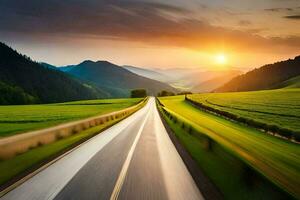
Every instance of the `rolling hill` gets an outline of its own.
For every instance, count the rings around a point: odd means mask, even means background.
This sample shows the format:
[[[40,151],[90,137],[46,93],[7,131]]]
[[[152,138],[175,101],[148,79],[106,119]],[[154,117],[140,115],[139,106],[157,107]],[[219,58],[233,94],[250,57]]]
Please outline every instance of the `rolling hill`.
[[[17,52],[3,43],[0,43],[0,90],[1,94],[0,100],[0,104],[18,104],[41,103],[63,102],[67,101],[99,98],[105,96],[99,90],[81,82],[69,76],[62,72],[45,67],[38,63],[33,61],[28,57]]]
[[[274,89],[283,88],[300,88],[300,75],[298,76],[297,76],[282,82],[276,86],[275,85]]]
[[[68,67],[64,67],[63,70],[67,73],[79,79],[93,84],[102,90],[108,93],[113,97],[128,97],[131,89],[142,88],[146,89],[149,95],[155,95],[162,90],[166,90],[176,92],[177,90],[167,84],[138,75],[127,70],[117,65],[110,63],[106,61],[99,61],[95,62],[87,60],[77,65],[72,65]]]
[[[293,59],[288,60],[266,65],[248,72],[245,74],[236,77],[231,80],[222,86],[216,89],[215,92],[226,92],[247,91],[251,91],[268,89],[277,88],[282,83],[292,78],[300,75],[300,56],[298,56]]]

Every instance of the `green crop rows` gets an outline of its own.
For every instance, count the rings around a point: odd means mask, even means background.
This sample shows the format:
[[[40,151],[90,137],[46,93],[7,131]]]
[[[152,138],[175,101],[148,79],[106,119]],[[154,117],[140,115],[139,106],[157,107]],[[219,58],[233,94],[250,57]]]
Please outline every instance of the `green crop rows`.
[[[29,105],[7,106],[0,106],[0,137],[10,136],[15,134],[47,127],[74,120],[83,119],[91,116],[103,114],[108,113],[122,109],[133,105],[142,99],[137,98],[135,99],[113,99],[97,100],[79,101],[56,104]]]
[[[233,114],[258,121],[264,123],[271,125],[275,125],[284,128],[300,133],[300,89],[283,89],[281,90],[271,90],[251,92],[223,93],[217,93],[201,94],[189,95],[189,98],[202,104],[219,110],[226,111]]]
[[[262,133],[256,129],[249,127],[230,121],[218,116],[200,110],[185,101],[183,96],[177,96],[171,97],[160,98],[162,103],[168,111],[183,118],[198,131],[208,136],[248,164],[271,181],[288,192],[295,196],[300,197],[300,190],[298,186],[300,185],[300,146],[296,144]]]

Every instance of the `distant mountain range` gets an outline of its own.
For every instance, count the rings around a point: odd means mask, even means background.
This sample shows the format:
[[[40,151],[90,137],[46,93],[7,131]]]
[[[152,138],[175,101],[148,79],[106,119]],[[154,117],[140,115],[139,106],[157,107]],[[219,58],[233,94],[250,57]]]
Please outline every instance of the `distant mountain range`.
[[[164,82],[180,90],[190,91],[195,92],[209,92],[221,86],[237,75],[242,74],[242,71],[238,70],[230,70],[232,69],[224,70],[220,70],[218,71],[214,70],[210,70],[204,71],[200,67],[199,69],[195,68],[191,69],[178,68],[160,69],[149,69],[141,68],[130,66],[122,66],[126,69],[141,76]]]
[[[149,95],[155,95],[162,90],[166,90],[174,92],[177,92],[177,90],[165,83],[159,82],[159,81],[144,77],[130,71],[120,66],[111,63],[106,61],[99,61],[95,62],[88,60],[77,65],[73,65],[64,67],[59,67],[59,69],[81,80],[91,83],[112,96],[113,97],[128,97],[131,89],[142,88],[146,89]]]
[[[155,80],[163,82],[167,82],[171,79],[168,75],[161,73],[157,72],[153,70],[142,68],[131,66],[121,66],[124,68],[138,75],[149,78]]]
[[[218,92],[228,92],[247,91],[251,91],[287,87],[291,84],[296,86],[300,84],[296,82],[300,79],[296,77],[300,75],[300,56],[298,56],[293,59],[288,60],[266,65],[248,72],[242,75],[237,76],[222,86],[213,91]]]
[[[17,104],[40,103],[46,103],[70,101],[75,100],[100,98],[105,96],[100,90],[69,76],[66,74],[57,70],[54,70],[49,67],[42,66],[41,64],[33,61],[28,57],[20,54],[3,43],[0,43],[0,104]]]
[[[128,97],[131,89],[143,88],[147,90],[149,95],[154,95],[163,90],[176,93],[182,90],[189,90],[193,92],[223,92],[246,91],[281,88],[292,88],[300,86],[300,56],[284,61],[271,64],[255,69],[244,74],[238,70],[210,71],[203,71],[200,69],[182,69],[178,68],[170,69],[147,69],[130,66],[119,66],[106,61],[93,61],[87,60],[77,65],[70,65],[61,67],[57,67],[46,63],[39,63],[32,61],[29,57],[20,54],[3,43],[0,42],[0,104],[21,104],[62,102],[66,101],[101,98],[116,97]]]
[[[21,104],[44,103],[64,102],[66,101],[114,97],[129,97],[130,90],[140,88],[146,89],[149,95],[155,95],[162,90],[166,90],[174,92],[179,91],[167,84],[138,75],[120,66],[115,65],[106,61],[99,61],[95,62],[87,60],[77,65],[72,65],[61,67],[57,67],[47,63],[38,63],[33,61],[28,57],[17,52],[3,43],[0,43],[0,104]]]
[[[210,79],[206,81],[201,82],[197,85],[192,88],[191,91],[196,92],[210,92],[226,83],[232,79],[233,78],[241,74],[242,73],[241,71],[233,70],[231,71],[226,71],[220,74],[221,75],[214,78]]]
[[[203,69],[199,68],[188,69],[182,68],[170,68],[166,69],[154,69],[158,72],[164,75],[169,78],[164,79],[165,81],[174,87],[175,87],[181,90],[190,90],[195,86],[201,82],[202,82],[214,77],[214,75],[213,77],[214,72],[207,71],[203,71]]]

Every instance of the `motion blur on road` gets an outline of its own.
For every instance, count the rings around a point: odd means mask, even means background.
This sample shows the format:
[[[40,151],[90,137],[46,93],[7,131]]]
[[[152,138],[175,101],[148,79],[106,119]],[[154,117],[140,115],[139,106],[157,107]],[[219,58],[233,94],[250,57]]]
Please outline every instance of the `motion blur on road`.
[[[84,143],[67,155],[29,179],[1,198],[6,200],[63,199],[174,199],[190,200],[203,198],[195,183],[171,141],[163,125],[155,104],[155,100],[152,96],[146,106],[131,116]]]

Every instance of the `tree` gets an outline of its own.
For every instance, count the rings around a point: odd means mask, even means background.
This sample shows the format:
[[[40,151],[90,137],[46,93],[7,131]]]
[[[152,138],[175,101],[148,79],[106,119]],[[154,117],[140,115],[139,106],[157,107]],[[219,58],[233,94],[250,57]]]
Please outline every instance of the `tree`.
[[[184,91],[177,93],[177,95],[181,95],[194,94],[190,91]]]
[[[163,91],[160,92],[156,95],[159,97],[169,96],[173,96],[176,95],[172,92],[163,90]]]
[[[131,98],[140,98],[148,96],[147,95],[147,93],[145,89],[133,89],[135,90],[131,90]]]

